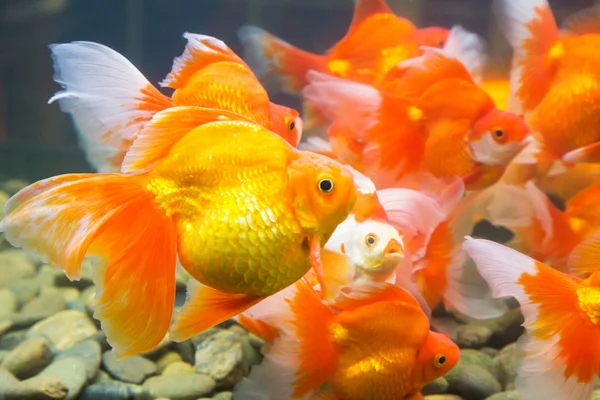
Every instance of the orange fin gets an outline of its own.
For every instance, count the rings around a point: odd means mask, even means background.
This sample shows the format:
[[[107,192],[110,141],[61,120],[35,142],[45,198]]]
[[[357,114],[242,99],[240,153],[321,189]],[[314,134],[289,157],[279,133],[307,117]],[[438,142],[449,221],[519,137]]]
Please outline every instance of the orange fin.
[[[567,265],[570,273],[577,275],[588,275],[598,271],[600,266],[599,264],[600,256],[600,231],[598,231],[588,238],[584,240],[574,248],[568,258]]]
[[[573,164],[578,163],[600,163],[600,142],[597,142],[590,145],[571,151],[567,153],[563,156],[563,161]]]
[[[324,280],[327,284],[327,288],[330,298],[335,298],[343,288],[351,285],[355,275],[355,268],[349,257],[343,254],[324,248],[321,251],[321,258],[323,266]]]
[[[310,400],[341,400],[339,397],[334,394],[331,390],[326,390],[328,391],[321,391],[310,397]]]
[[[202,284],[193,279],[188,282],[188,291],[186,301],[179,313],[177,314],[170,331],[170,335],[173,340],[177,342],[181,342],[243,312],[264,299],[264,297],[255,297],[242,294],[232,294],[222,292]]]
[[[600,5],[595,5],[579,11],[566,18],[563,23],[562,30],[565,34],[570,35],[600,34]]]
[[[333,307],[346,311],[354,310],[369,304],[376,302],[393,301],[397,301],[415,305],[421,309],[421,306],[415,297],[404,289],[394,285],[386,283],[369,282],[358,286],[343,289],[341,296],[332,303]]]
[[[182,36],[188,41],[183,54],[175,59],[171,71],[167,76],[159,85],[176,89],[180,89],[184,87],[194,73],[213,63],[227,61],[241,64],[249,69],[245,62],[238,56],[222,41],[216,38],[210,36],[185,32]]]
[[[560,34],[550,7],[546,0],[533,0],[523,3],[512,0],[501,0],[496,3],[496,11],[499,15],[502,30],[506,35],[514,51],[514,56],[511,74],[511,93],[511,97],[519,100],[515,105],[514,111],[519,113],[521,108],[526,112],[535,108],[545,95],[549,89],[554,73],[555,59],[561,55],[561,47],[554,47],[558,42]]]
[[[238,315],[238,322],[247,330],[251,333],[267,342],[271,342],[277,338],[278,332],[276,328],[270,325],[263,321],[256,319],[250,317],[243,314]]]
[[[331,340],[329,330],[334,317],[333,311],[323,304],[317,293],[305,280],[301,280],[295,284],[297,290],[295,296],[290,302],[290,308],[294,319],[293,323],[296,329],[296,336],[298,343],[299,368],[296,374],[293,396],[300,397],[316,390],[334,374],[338,361],[337,351]]]
[[[175,227],[171,220],[157,209],[151,196],[145,191],[146,177],[105,174],[76,174],[60,176],[36,183],[17,194],[15,203],[9,202],[7,206],[8,213],[0,224],[0,230],[13,245],[35,253],[51,264],[63,269],[71,280],[79,280],[82,260],[86,255],[99,257],[101,262],[97,264],[94,281],[98,285],[94,317],[100,320],[108,340],[118,357],[122,358],[150,350],[164,338],[170,325],[175,293],[176,243]]]
[[[332,295],[326,280],[326,274],[321,256],[323,250],[321,247],[320,240],[318,236],[314,236],[309,239],[310,255],[310,260],[313,272],[320,286],[321,291],[325,298],[330,298]]]
[[[244,48],[244,58],[260,81],[271,88],[278,89],[291,94],[298,94],[306,84],[306,73],[311,70],[326,72],[326,58],[297,48],[258,27],[250,25],[244,25],[238,31],[238,36]]]
[[[79,138],[79,143],[92,167],[100,172],[118,172],[125,153],[138,134],[155,113],[172,106],[171,100],[159,92],[130,61],[117,52],[101,44],[90,42],[75,42],[50,46],[55,71],[54,80],[64,88],[50,99],[49,104],[57,100],[62,111],[71,115]]]
[[[593,388],[593,382],[599,371],[600,350],[591,344],[598,342],[598,328],[591,318],[595,312],[590,304],[598,295],[598,288],[585,287],[580,280],[560,272],[512,249],[488,240],[467,238],[464,247],[492,289],[494,297],[514,297],[521,305],[526,333],[518,343],[518,350],[522,356],[522,364],[518,371],[517,384],[523,398],[588,398]]]
[[[156,114],[139,135],[127,153],[123,161],[122,172],[127,173],[143,171],[147,171],[163,157],[167,155],[171,148],[184,136],[195,128],[206,123],[224,120],[235,120],[250,121],[246,118],[230,111],[190,106],[180,106],[168,109]]]
[[[354,6],[353,17],[350,25],[348,30],[349,32],[357,29],[360,24],[366,19],[375,14],[384,13],[393,14],[393,12],[384,0],[354,0]]]

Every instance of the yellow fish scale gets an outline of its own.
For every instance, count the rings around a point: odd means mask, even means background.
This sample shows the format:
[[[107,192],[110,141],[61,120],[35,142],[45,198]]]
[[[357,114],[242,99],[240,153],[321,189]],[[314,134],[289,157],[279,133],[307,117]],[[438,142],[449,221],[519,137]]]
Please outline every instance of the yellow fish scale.
[[[178,105],[188,105],[229,110],[252,119],[267,128],[271,127],[269,103],[268,95],[251,72],[238,63],[230,62],[219,62],[208,66],[195,73],[190,79],[185,88],[177,90],[173,96],[174,103]]]
[[[598,324],[600,316],[600,289],[593,287],[579,287],[576,292],[581,310],[589,317],[592,323]]]
[[[303,276],[310,267],[307,248],[301,246],[306,236],[294,216],[290,199],[286,192],[287,166],[296,153],[283,139],[259,126],[235,121],[235,130],[219,129],[218,134],[227,137],[216,144],[211,135],[217,125],[227,125],[233,122],[220,122],[204,125],[191,132],[175,145],[169,154],[156,169],[149,187],[156,196],[158,205],[176,218],[179,233],[178,248],[181,263],[196,280],[222,291],[264,296],[277,292]],[[239,150],[232,153],[231,148]]]
[[[397,398],[411,391],[414,385],[419,383],[412,380],[414,369],[419,367],[416,363],[416,354],[427,333],[428,327],[425,321],[414,322],[408,331],[406,323],[411,319],[396,319],[399,310],[405,311],[404,305],[390,303],[383,306],[366,306],[346,314],[344,319],[339,319],[330,329],[333,340],[340,352],[339,366],[330,383],[340,397],[346,400],[381,398]]]

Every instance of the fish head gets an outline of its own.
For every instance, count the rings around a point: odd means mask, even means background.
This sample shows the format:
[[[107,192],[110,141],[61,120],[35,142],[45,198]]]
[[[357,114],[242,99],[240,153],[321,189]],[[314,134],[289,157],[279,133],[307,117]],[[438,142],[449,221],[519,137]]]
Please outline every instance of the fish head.
[[[377,271],[383,269],[393,271],[398,264],[404,259],[404,252],[403,239],[395,228],[386,222],[370,219],[359,223],[356,228],[353,235],[352,240],[347,249],[348,255],[359,269],[367,273]]]
[[[421,28],[416,30],[415,35],[415,39],[418,45],[418,46],[422,46],[438,48],[443,49],[450,33],[450,30],[442,27],[428,27],[426,28]]]
[[[460,358],[460,350],[456,344],[451,340],[449,336],[437,332],[429,331],[417,354],[417,360],[413,378],[418,381],[424,384],[444,375],[452,369],[458,362]]]
[[[303,230],[310,235],[319,235],[323,246],[339,224],[345,220],[354,207],[357,196],[357,189],[352,172],[348,168],[326,156],[308,151],[299,151],[299,156],[290,163],[288,170],[288,191],[292,196],[291,200],[294,213]]]
[[[270,103],[272,130],[283,138],[294,147],[297,147],[302,137],[303,127],[303,122],[298,112],[298,111],[284,106]]]
[[[522,117],[514,113],[497,109],[493,109],[475,122],[468,138],[469,149],[472,157],[475,161],[485,165],[494,166],[507,166],[512,159],[531,141],[531,130]]]

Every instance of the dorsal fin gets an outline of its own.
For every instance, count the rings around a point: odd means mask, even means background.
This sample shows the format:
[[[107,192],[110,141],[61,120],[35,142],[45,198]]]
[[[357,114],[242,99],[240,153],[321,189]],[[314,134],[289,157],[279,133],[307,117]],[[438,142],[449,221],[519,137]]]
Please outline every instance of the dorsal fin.
[[[249,68],[243,60],[238,56],[222,41],[210,36],[185,32],[182,36],[188,40],[183,54],[175,58],[173,63],[172,70],[160,84],[163,87],[169,87],[174,89],[178,89],[182,88],[194,73],[212,63],[226,61],[239,63]]]
[[[390,9],[385,0],[354,0],[354,8],[353,17],[350,25],[348,31],[349,32],[355,29],[366,19],[371,16],[375,14],[384,13],[389,13],[393,14],[393,11]]]
[[[127,173],[138,171],[147,171],[158,161],[166,155],[169,151],[182,137],[195,128],[206,123],[224,120],[232,120],[251,121],[238,114],[229,111],[191,106],[182,106],[170,108],[158,113],[154,117],[144,128],[133,143],[126,155],[120,172]]]
[[[600,34],[600,5],[594,5],[571,15],[563,22],[562,29],[563,33],[570,36],[573,35]]]

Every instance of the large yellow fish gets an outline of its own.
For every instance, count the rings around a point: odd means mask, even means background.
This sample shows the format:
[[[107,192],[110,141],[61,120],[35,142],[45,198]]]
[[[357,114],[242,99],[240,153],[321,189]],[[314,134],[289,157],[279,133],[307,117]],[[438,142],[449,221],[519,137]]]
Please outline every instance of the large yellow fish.
[[[97,267],[98,296],[96,314],[116,354],[121,358],[152,349],[166,336],[174,307],[176,259],[200,283],[192,281],[186,301],[171,330],[171,338],[180,342],[235,315],[300,279],[313,266],[321,284],[325,287],[320,252],[338,224],[345,219],[355,203],[356,189],[351,172],[327,157],[295,149],[281,137],[259,125],[227,111],[194,107],[174,107],[160,112],[143,128],[125,157],[120,174],[68,174],[37,182],[17,193],[6,205],[6,216],[0,223],[0,230],[12,244],[35,253],[64,270],[70,279],[79,279],[82,259],[87,255],[99,256],[103,262]]]

